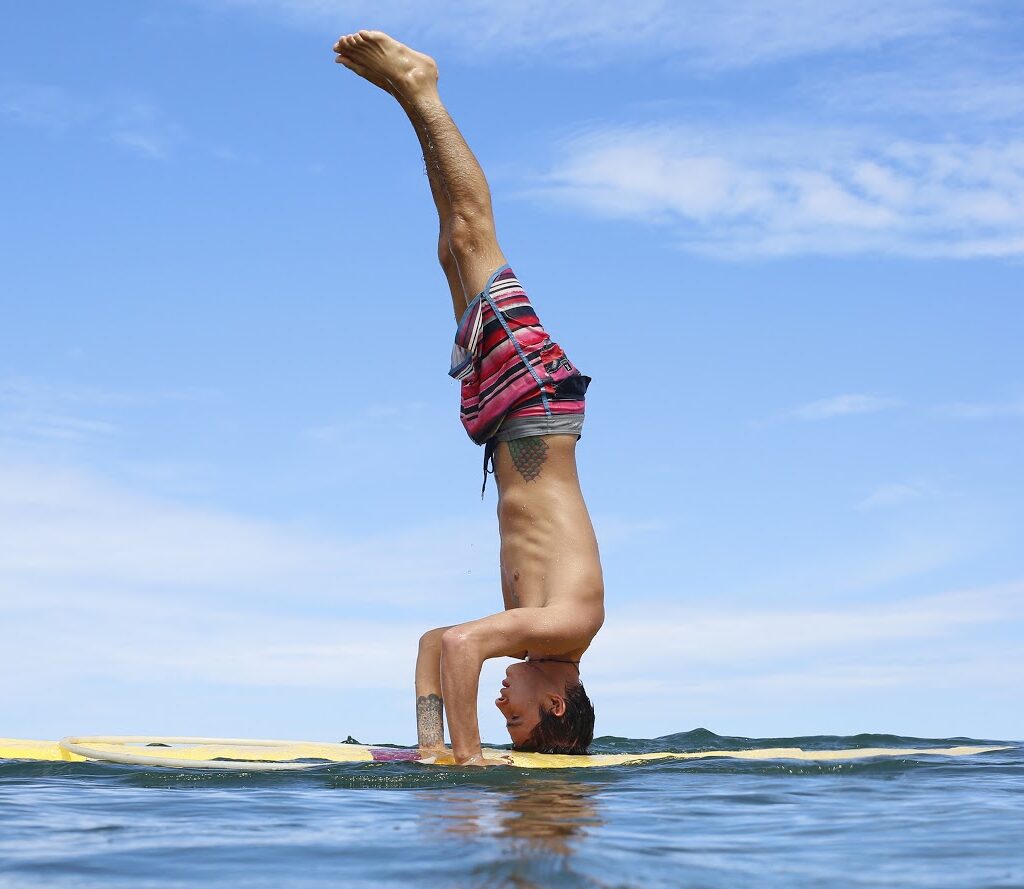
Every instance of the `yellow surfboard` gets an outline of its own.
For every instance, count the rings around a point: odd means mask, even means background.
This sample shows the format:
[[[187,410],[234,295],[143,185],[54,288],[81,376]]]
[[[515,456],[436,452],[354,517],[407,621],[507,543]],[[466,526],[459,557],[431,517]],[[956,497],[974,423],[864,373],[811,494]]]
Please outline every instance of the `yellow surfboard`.
[[[385,748],[353,744],[303,741],[140,736],[96,736],[92,737],[69,737],[56,741],[24,740],[0,738],[0,760],[23,760],[76,762],[93,761],[160,767],[252,771],[303,770],[329,763],[382,762],[419,762],[426,765],[455,766],[451,756],[422,759],[417,749]],[[788,760],[830,762],[882,757],[935,756],[965,756],[1010,749],[1006,746],[959,746],[942,748],[857,748],[833,750],[804,750],[800,748],[768,748],[741,750],[715,750],[679,753],[667,752],[631,754],[557,755],[486,749],[485,757],[503,760],[518,768],[542,769],[619,766],[661,760],[688,760],[714,758],[749,760]]]

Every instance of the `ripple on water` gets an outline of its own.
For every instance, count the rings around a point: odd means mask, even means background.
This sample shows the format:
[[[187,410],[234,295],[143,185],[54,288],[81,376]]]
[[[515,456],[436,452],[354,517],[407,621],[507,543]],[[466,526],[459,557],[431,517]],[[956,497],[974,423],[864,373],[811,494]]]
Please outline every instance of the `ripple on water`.
[[[338,764],[297,773],[180,772],[88,763],[5,763],[0,765],[0,886],[333,886],[337,885],[594,886],[936,886],[1024,886],[1020,828],[1024,821],[1024,762],[1019,744],[1009,751],[959,759],[917,757],[835,763],[696,760],[563,772],[439,769],[407,763]],[[873,735],[759,740],[723,738],[702,730],[649,741],[600,738],[604,751],[655,749],[737,749],[754,746],[846,747],[937,746],[976,742],[966,739],[922,740]]]

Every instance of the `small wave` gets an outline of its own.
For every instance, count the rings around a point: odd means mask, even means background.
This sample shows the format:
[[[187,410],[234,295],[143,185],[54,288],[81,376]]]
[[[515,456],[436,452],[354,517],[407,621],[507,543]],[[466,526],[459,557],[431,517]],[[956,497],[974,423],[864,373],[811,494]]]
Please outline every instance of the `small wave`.
[[[633,739],[614,736],[604,736],[596,738],[592,747],[593,753],[681,752],[696,752],[708,750],[734,751],[739,750],[796,747],[806,750],[827,750],[873,748],[916,748],[968,746],[1019,746],[1023,742],[963,737],[927,738],[880,733],[862,733],[850,736],[824,735],[757,738],[744,736],[723,736],[705,728],[698,728],[647,739]]]
[[[0,782],[7,786],[69,783],[141,788],[307,788],[430,789],[468,787],[501,789],[516,785],[542,786],[555,780],[580,784],[616,784],[634,779],[644,782],[673,782],[687,776],[726,776],[731,775],[791,777],[831,775],[886,776],[923,769],[933,776],[1024,776],[1024,746],[1017,743],[983,741],[969,738],[926,739],[874,734],[756,739],[717,735],[703,728],[650,739],[603,737],[595,740],[594,753],[728,751],[777,747],[800,747],[806,750],[822,750],[895,747],[922,748],[996,744],[1008,745],[1010,749],[962,758],[915,754],[836,761],[763,760],[716,757],[681,760],[658,760],[639,764],[552,772],[516,768],[486,769],[439,768],[412,762],[325,763],[301,772],[226,772],[202,769],[172,769],[90,762],[0,761]]]

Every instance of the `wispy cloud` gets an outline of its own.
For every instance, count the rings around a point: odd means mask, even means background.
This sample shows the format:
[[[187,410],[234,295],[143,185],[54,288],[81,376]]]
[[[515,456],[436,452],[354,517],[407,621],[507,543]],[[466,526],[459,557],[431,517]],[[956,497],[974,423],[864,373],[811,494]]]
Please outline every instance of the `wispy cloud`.
[[[657,518],[641,519],[628,519],[620,516],[597,514],[593,516],[593,521],[598,538],[605,549],[629,542],[638,538],[654,534],[660,534],[668,530],[666,522]]]
[[[165,159],[187,138],[184,128],[151,102],[133,95],[123,94],[84,97],[63,87],[45,84],[0,84],[0,119],[25,126],[38,127],[57,133],[80,130],[101,141],[109,142],[153,159]]]
[[[784,76],[778,86],[777,105],[800,110],[776,126],[764,124],[764,108],[750,109],[734,95],[729,109],[744,125],[733,130],[675,123],[607,127],[565,139],[549,169],[524,183],[521,193],[608,218],[620,218],[662,227],[682,249],[725,259],[808,255],[881,255],[923,258],[1016,258],[1024,254],[1024,143],[1014,131],[994,134],[983,127],[948,126],[950,113],[979,122],[1004,121],[1015,116],[1024,81],[990,60],[1002,10],[991,0],[910,0],[896,4],[870,0],[799,0],[783,4],[754,0],[723,4],[646,0],[626,6],[609,0],[570,0],[552,5],[537,0],[442,2],[427,7],[405,0],[191,0],[222,9],[251,9],[312,27],[358,27],[369,22],[438,52],[465,49],[478,61],[480,44],[499,43],[508,50],[536,53],[540,62],[614,66],[634,52],[712,81],[726,70],[794,59],[810,59],[813,87]],[[879,61],[877,50],[902,41],[907,51]],[[941,122],[931,129],[906,125],[909,116]],[[870,55],[871,65],[843,65],[857,52]]]
[[[679,126],[612,127],[567,138],[553,167],[526,190],[526,194],[610,218],[620,218],[666,227],[683,249],[726,259],[807,254],[841,255],[862,254],[954,258],[1024,256],[1024,142],[1013,139],[923,141],[895,138],[892,133],[869,131],[825,131],[811,123],[740,131]]]
[[[19,629],[16,637],[4,638],[7,656],[35,660],[44,653],[38,679],[53,679],[74,674],[107,681],[125,676],[146,676],[150,682],[211,682],[222,687],[294,687],[341,690],[349,688],[408,689],[412,675],[418,637],[429,626],[405,617],[352,618],[338,611],[332,615],[269,614],[261,610],[224,609],[215,604],[200,611],[194,604],[141,596],[116,602],[92,602],[72,597],[47,613],[14,609],[8,624]],[[18,681],[13,675],[0,678],[0,688],[5,680]]]
[[[658,714],[655,732],[676,730],[677,725],[733,726],[741,732],[753,721],[772,723],[776,734],[865,731],[913,731],[940,736],[971,734],[1019,738],[1016,718],[1005,718],[1019,700],[1024,672],[1016,655],[1017,637],[1024,622],[1024,581],[999,586],[835,608],[699,611],[691,616],[661,608],[658,620],[633,622],[629,615],[611,615],[588,656],[586,679],[602,711],[624,727],[647,714]]]
[[[112,423],[78,417],[21,412],[0,412],[0,439],[33,440],[83,441],[100,436],[105,437],[118,432],[117,427]]]
[[[305,436],[311,440],[322,444],[353,446],[372,446],[373,436],[398,436],[407,437],[414,434],[421,425],[425,413],[435,407],[422,402],[407,402],[409,403],[376,404],[349,418],[313,426],[305,430]]]
[[[1010,652],[985,650],[981,648],[954,661],[933,659],[923,663],[926,653],[915,650],[912,657],[902,653],[875,663],[842,662],[817,664],[812,670],[748,670],[728,675],[708,676],[683,676],[677,679],[612,680],[603,686],[604,690],[617,695],[628,694],[634,699],[648,695],[728,696],[734,701],[749,700],[761,694],[788,698],[807,693],[835,694],[860,691],[875,692],[885,689],[901,689],[907,691],[939,690],[948,693],[953,689],[969,689],[981,685],[1011,689],[1019,687],[1024,680],[1024,667],[1007,657]]]
[[[0,640],[9,659],[30,658],[39,665],[27,681],[31,689],[51,694],[70,679],[114,685],[131,676],[134,688],[191,683],[201,696],[232,689],[380,690],[388,713],[372,724],[395,740],[412,733],[406,703],[419,632],[495,608],[498,584],[496,546],[465,538],[463,521],[435,521],[424,527],[394,527],[380,533],[338,537],[294,523],[257,519],[214,508],[150,497],[73,469],[0,459],[0,596],[5,614]],[[637,694],[672,694],[674,706],[723,692],[738,696],[799,690],[836,691],[885,686],[924,687],[929,674],[892,668],[893,654],[951,650],[976,676],[980,656],[993,657],[985,633],[1022,618],[1024,583],[856,604],[847,593],[842,603],[828,603],[811,582],[806,589],[789,589],[785,600],[816,604],[736,607],[707,598],[682,609],[671,596],[610,606],[609,620],[587,657],[586,674],[592,690],[628,725]],[[614,538],[661,531],[659,523],[608,518],[597,523]],[[6,692],[25,699],[26,679],[13,674],[0,678]],[[496,685],[504,665],[495,661],[484,670],[483,693]],[[485,731],[500,739],[501,726],[485,704],[481,712]],[[349,703],[346,718],[366,720]]]
[[[913,641],[958,638],[980,627],[1024,618],[1024,581],[1004,585],[910,598],[869,607],[850,605],[804,609],[732,609],[717,611],[694,608],[684,612],[660,602],[645,609],[634,603],[630,614],[612,615],[595,644],[590,668],[604,675],[691,670],[699,666],[757,664],[766,670],[782,661],[804,661],[808,672],[814,671],[808,659],[858,651],[866,659]]]
[[[781,419],[793,419],[803,421],[818,421],[840,417],[876,413],[898,407],[901,403],[899,399],[870,394],[855,394],[840,395],[818,400],[801,405],[781,415]]]
[[[408,705],[418,636],[426,629],[485,614],[500,607],[497,539],[485,533],[466,534],[466,520],[434,516],[427,525],[399,525],[359,534],[335,535],[298,523],[263,519],[209,506],[150,496],[90,473],[50,463],[15,461],[0,454],[0,599],[4,609],[0,645],[9,661],[36,663],[30,675],[9,671],[0,676],[0,693],[6,702],[22,701],[17,725],[5,709],[8,733],[39,723],[49,733],[70,732],[80,683],[102,683],[111,725],[159,725],[162,718],[140,700],[185,687],[193,689],[197,708],[174,711],[191,731],[209,723],[208,701],[257,689],[272,702],[302,690],[336,693],[335,703],[306,714],[269,714],[270,734],[335,732],[338,719],[367,727],[386,740],[410,740],[415,731]],[[605,516],[598,520],[612,538],[623,542],[654,529],[653,523]],[[237,732],[245,708],[227,709],[216,731]],[[484,668],[483,693],[497,686],[505,664],[495,661]],[[499,740],[504,732],[493,708],[481,708],[486,732]],[[372,688],[376,707],[371,719],[358,703],[357,694]],[[32,702],[44,693],[51,704],[47,717]]]
[[[4,403],[25,406],[54,405],[59,404],[68,405],[107,406],[134,405],[162,401],[173,401],[209,399],[215,395],[214,390],[191,387],[156,389],[135,389],[122,386],[112,387],[26,376],[10,375],[0,379],[0,404]]]
[[[856,505],[858,509],[868,511],[896,507],[919,499],[929,494],[929,487],[919,483],[891,483],[879,486]]]
[[[110,596],[174,590],[174,596],[197,601],[214,594],[219,602],[278,602],[284,594],[290,603],[346,602],[353,605],[381,602],[426,603],[441,596],[447,602],[460,588],[467,597],[480,579],[495,576],[497,560],[490,548],[466,542],[457,522],[433,521],[426,527],[405,527],[351,539],[338,539],[295,525],[252,519],[225,511],[182,504],[145,496],[75,470],[0,459],[0,582],[8,589],[48,589],[101,588]]]
[[[143,496],[76,471],[8,462],[0,464],[0,597],[5,602],[4,643],[8,655],[22,645],[45,653],[50,676],[86,664],[90,675],[110,677],[126,674],[192,680],[213,676],[227,685],[406,688],[417,635],[428,625],[493,609],[496,602],[496,551],[464,540],[459,522],[432,522],[429,527],[399,527],[379,534],[339,539],[294,524],[271,522]],[[704,666],[732,670],[752,665],[765,674],[796,663],[803,678],[816,673],[819,661],[845,652],[865,664],[916,641],[956,640],[1024,616],[1024,581],[1004,585],[860,604],[823,604],[820,591],[802,598],[820,604],[784,607],[713,605],[707,600],[682,608],[665,598],[631,602],[628,608],[611,606],[608,623],[588,656],[588,672],[602,682],[691,674]],[[659,526],[641,521],[629,530],[646,534]]]
[[[125,103],[112,112],[107,123],[110,141],[154,159],[166,159],[186,138],[185,130],[180,124],[168,118],[166,114],[150,102],[134,100]]]
[[[1014,401],[1002,402],[961,402],[944,405],[937,409],[939,414],[953,419],[970,420],[980,420],[998,418],[1024,417],[1024,399]]]
[[[965,48],[961,43],[957,59],[952,61],[940,51],[923,63],[904,58],[890,68],[881,70],[876,69],[826,78],[817,77],[799,86],[797,91],[801,98],[825,109],[830,114],[873,117],[898,115],[904,120],[948,120],[956,118],[961,129],[966,121],[971,125],[1007,122],[1024,117],[1024,77],[1011,59],[998,56],[989,49],[979,59],[963,58]]]
[[[955,658],[963,658],[962,643],[977,656],[985,652],[974,634],[990,626],[1022,619],[1023,583],[996,587],[920,597],[869,609],[849,607],[808,610],[695,610],[684,613],[662,602],[612,615],[587,656],[586,671],[597,687],[613,690],[621,683],[643,682],[647,694],[665,684],[667,674],[671,685],[691,691],[694,683],[709,683],[705,668],[718,670],[716,682],[730,684],[740,677],[784,675],[793,689],[806,684],[839,688],[850,685],[851,677],[834,675],[834,658],[860,656],[855,684],[919,684],[926,676],[892,670],[888,661],[918,644],[929,650],[942,641],[958,643]],[[84,669],[92,676],[109,678],[128,674],[188,681],[212,678],[222,685],[405,689],[409,685],[417,639],[426,624],[395,614],[353,617],[339,613],[313,617],[207,607],[197,622],[195,606],[169,600],[125,599],[116,604],[79,597],[67,600],[33,633],[30,615],[39,613],[22,605],[11,610],[10,621],[23,629],[9,645],[45,647],[47,674]],[[132,641],[110,645],[112,637]],[[82,627],[94,627],[94,633],[82,634]]]
[[[96,115],[97,110],[93,104],[73,96],[67,91],[59,87],[41,84],[1,84],[0,89],[0,117],[23,125],[42,127],[53,130],[64,130],[84,123]]]
[[[871,50],[905,40],[989,27],[992,4],[983,0],[905,0],[898,4],[872,0],[795,0],[782,4],[759,0],[740,0],[722,5],[700,0],[643,0],[628,4],[607,0],[562,0],[554,5],[540,0],[441,0],[428,6],[408,0],[192,0],[208,7],[256,9],[305,26],[353,28],[369,25],[395,31],[402,39],[438,42],[478,54],[480,45],[500,45],[505,51],[534,52],[555,64],[567,61],[596,64],[596,51],[642,49],[645,55],[671,53],[689,65],[707,69],[743,67],[820,53]]]
[[[126,407],[169,401],[195,400],[210,397],[210,393],[195,389],[147,391],[92,386],[79,383],[56,382],[28,377],[11,376],[0,379],[0,439],[33,444],[43,441],[84,442],[99,437],[108,437],[119,431],[119,424],[111,420],[111,414]]]

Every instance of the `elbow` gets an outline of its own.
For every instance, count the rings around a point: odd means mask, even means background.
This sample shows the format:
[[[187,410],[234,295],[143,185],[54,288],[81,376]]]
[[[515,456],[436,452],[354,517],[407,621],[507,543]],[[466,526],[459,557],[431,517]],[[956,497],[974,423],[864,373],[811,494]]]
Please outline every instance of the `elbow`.
[[[449,627],[442,627],[429,630],[422,635],[419,640],[419,647],[421,651],[426,650],[436,650],[440,649],[442,637]]]
[[[430,630],[421,635],[419,642],[419,649],[421,652],[435,647],[439,641],[437,630]]]
[[[463,660],[473,655],[474,650],[474,642],[472,634],[466,627],[456,626],[446,629],[441,636],[441,645],[442,661]]]

